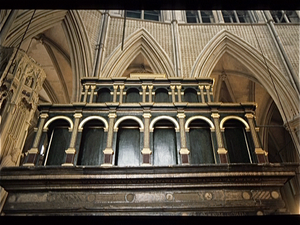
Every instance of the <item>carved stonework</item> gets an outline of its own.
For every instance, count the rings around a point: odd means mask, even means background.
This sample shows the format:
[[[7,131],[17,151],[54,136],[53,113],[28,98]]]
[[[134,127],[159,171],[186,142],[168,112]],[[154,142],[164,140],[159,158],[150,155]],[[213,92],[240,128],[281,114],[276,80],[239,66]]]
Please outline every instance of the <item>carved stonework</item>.
[[[23,52],[21,50],[16,53],[17,49],[1,47],[0,45],[0,50],[2,58],[0,65],[1,70],[0,89],[0,104],[1,118],[0,122],[1,126],[1,144],[0,167],[9,165],[12,166],[17,165],[19,161],[19,156],[23,147],[24,142],[22,141],[26,136],[29,124],[36,110],[38,102],[38,94],[41,89],[46,76],[45,72],[43,70],[34,60],[30,58]]]

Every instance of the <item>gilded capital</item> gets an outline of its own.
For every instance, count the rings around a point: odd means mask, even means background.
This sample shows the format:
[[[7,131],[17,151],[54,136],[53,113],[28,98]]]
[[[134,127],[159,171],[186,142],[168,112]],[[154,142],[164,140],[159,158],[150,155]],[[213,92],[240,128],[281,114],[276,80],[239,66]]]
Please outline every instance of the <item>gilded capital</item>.
[[[216,119],[220,117],[221,116],[217,113],[212,113],[211,116],[212,118]]]
[[[179,119],[185,118],[187,116],[183,113],[178,113],[177,116]]]
[[[144,113],[143,116],[145,118],[151,118],[151,113]]]
[[[44,119],[48,118],[49,115],[46,113],[42,113],[40,116],[41,119]]]
[[[75,119],[78,119],[82,117],[82,114],[80,113],[75,113],[74,116]]]
[[[116,118],[117,116],[117,114],[115,113],[109,113],[108,116],[110,118]]]

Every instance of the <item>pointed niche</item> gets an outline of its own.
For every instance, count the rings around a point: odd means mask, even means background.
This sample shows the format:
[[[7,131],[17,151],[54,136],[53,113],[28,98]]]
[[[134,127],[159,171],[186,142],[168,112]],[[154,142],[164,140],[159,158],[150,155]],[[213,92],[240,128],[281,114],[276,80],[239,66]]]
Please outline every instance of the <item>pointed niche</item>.
[[[174,67],[169,57],[164,50],[150,33],[145,29],[141,28],[129,36],[124,40],[124,47],[122,52],[121,47],[121,42],[115,49],[108,58],[104,65],[102,73],[101,71],[102,76],[111,77],[116,77],[123,76],[127,77],[135,71],[135,73],[139,72],[146,73],[156,73],[165,74],[169,77],[175,77]]]
[[[142,53],[139,53],[133,60],[127,68],[122,75],[124,77],[130,77],[130,73],[154,73],[153,70],[150,65],[148,61],[144,56]]]

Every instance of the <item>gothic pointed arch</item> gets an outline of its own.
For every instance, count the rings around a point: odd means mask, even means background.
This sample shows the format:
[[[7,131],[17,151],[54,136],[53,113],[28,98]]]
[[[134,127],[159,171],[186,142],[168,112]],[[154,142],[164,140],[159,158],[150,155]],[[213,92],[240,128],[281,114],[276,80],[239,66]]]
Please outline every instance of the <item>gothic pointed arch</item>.
[[[124,40],[124,44],[123,51],[121,49],[121,42],[117,47],[112,53],[109,57],[105,63],[102,73],[101,71],[102,76],[106,77],[117,76],[121,76],[128,67],[134,58],[135,59],[140,53],[147,60],[151,68],[154,73],[163,73],[170,77],[174,77],[175,75],[174,69],[173,65],[165,51],[163,49],[149,32],[142,27]]]
[[[265,57],[268,67],[267,69],[263,55],[258,50],[242,39],[226,30],[222,30],[217,34],[211,40],[202,51],[196,60],[193,67],[190,77],[208,77],[211,75],[214,68],[220,59],[225,53],[233,57],[247,68],[251,72],[248,78],[261,84],[268,92],[276,104],[284,120],[285,120],[284,113],[286,114],[288,121],[293,119],[297,115],[299,114],[299,97],[292,85],[287,80],[284,75],[272,61]],[[270,73],[273,78],[274,83],[277,89],[275,90],[270,77]],[[279,102],[276,91],[276,90],[281,99]]]

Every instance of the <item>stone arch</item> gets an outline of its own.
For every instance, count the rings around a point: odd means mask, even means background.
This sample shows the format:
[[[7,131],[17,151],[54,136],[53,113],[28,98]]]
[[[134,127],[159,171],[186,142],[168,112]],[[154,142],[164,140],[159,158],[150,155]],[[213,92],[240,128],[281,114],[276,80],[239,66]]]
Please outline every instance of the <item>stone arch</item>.
[[[140,131],[143,132],[144,130],[144,125],[142,121],[142,120],[135,116],[122,116],[124,117],[119,118],[116,122],[114,126],[114,131],[117,131],[119,124],[125,120],[132,119],[130,120],[135,120],[140,126]]]
[[[112,53],[107,60],[104,65],[103,69],[101,73],[105,77],[117,76],[121,76],[130,64],[132,60],[136,58],[139,54],[143,55],[145,59],[147,59],[151,67],[155,73],[163,73],[170,77],[174,77],[175,75],[174,67],[169,57],[163,49],[149,32],[143,28],[141,28],[135,32],[125,39],[123,51],[121,51],[121,42],[117,47]]]
[[[276,104],[285,123],[287,122],[283,115],[286,114],[288,120],[292,119],[299,114],[299,96],[293,87],[274,63],[267,58],[265,58],[276,87],[278,94],[281,98],[280,102],[278,98],[270,77],[268,70],[264,62],[264,58],[262,54],[252,46],[242,39],[226,30],[223,30],[216,34],[206,46],[195,61],[190,77],[209,77],[211,74],[214,68],[222,56],[226,53],[233,57],[247,67],[251,72],[252,76],[248,78],[260,83],[268,92]]]

